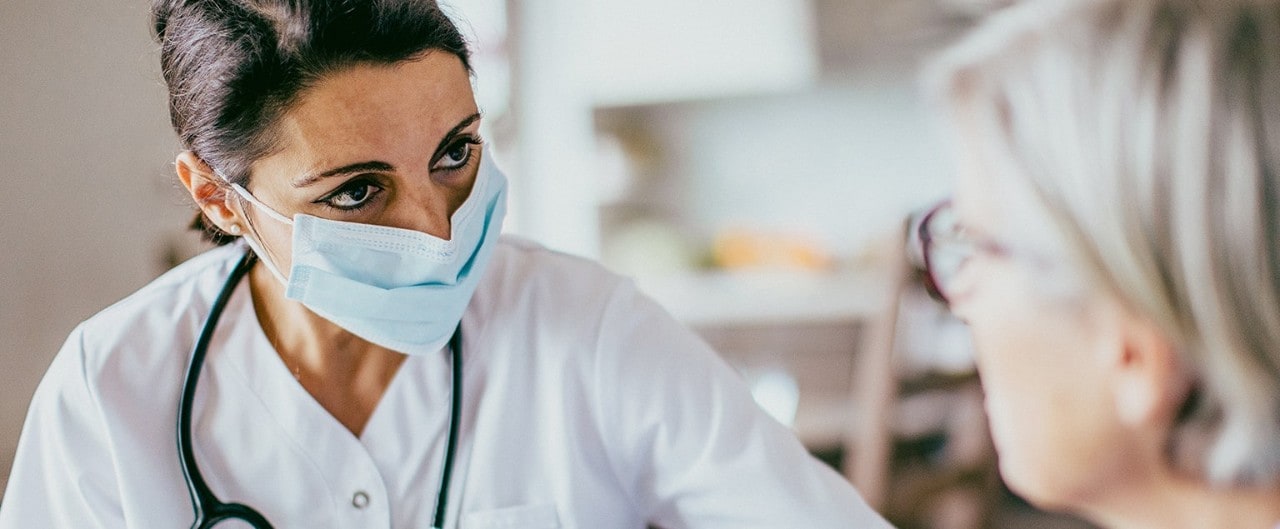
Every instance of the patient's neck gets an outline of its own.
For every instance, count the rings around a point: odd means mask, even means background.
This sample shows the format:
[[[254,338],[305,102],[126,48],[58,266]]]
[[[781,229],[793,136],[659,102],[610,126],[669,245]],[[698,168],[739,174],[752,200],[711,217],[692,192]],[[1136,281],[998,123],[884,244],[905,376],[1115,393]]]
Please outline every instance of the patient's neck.
[[[1280,529],[1280,488],[1244,488],[1224,489],[1210,487],[1208,483],[1183,477],[1163,476],[1141,490],[1111,495],[1108,502],[1081,510],[1085,515],[1108,529],[1194,529],[1217,528],[1246,529]]]

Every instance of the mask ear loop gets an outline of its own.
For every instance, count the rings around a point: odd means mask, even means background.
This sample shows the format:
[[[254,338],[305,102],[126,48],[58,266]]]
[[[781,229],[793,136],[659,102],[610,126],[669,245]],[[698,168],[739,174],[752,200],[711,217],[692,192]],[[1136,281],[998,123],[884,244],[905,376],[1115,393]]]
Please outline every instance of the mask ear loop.
[[[241,197],[260,209],[269,216],[287,225],[293,226],[293,220],[276,211],[260,201],[250,193],[247,189],[236,183],[231,183],[228,179],[228,182],[234,191]]]
[[[246,243],[270,272],[283,286],[288,287],[289,281],[275,264],[273,257],[265,251],[265,245],[260,243],[261,237],[249,213],[249,209],[242,201],[241,208],[244,214],[249,233],[242,236]],[[239,198],[260,209],[270,217],[291,226],[294,224],[292,220],[277,212],[259,200],[240,184],[234,183],[223,173],[215,167],[214,172],[225,182],[229,185]]]

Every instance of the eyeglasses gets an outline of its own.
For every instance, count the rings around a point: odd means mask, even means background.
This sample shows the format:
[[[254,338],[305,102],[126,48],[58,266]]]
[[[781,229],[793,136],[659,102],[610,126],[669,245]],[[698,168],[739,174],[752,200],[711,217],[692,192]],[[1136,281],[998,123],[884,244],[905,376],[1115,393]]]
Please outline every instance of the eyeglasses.
[[[916,225],[914,247],[917,261],[924,273],[924,286],[931,297],[945,305],[951,306],[957,278],[971,259],[978,254],[1005,255],[1008,251],[999,244],[971,233],[960,223],[949,200],[944,200],[927,211]]]

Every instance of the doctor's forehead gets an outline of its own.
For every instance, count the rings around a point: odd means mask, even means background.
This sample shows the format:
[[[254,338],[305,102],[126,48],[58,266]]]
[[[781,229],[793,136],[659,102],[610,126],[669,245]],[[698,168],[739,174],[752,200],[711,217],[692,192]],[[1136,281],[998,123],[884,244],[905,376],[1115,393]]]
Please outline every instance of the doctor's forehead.
[[[394,157],[429,156],[450,131],[477,113],[469,75],[461,61],[451,53],[431,52],[418,59],[395,64],[359,64],[327,75],[305,91],[283,116],[278,131],[279,153],[290,157],[312,160],[318,165],[347,162],[349,158]]]

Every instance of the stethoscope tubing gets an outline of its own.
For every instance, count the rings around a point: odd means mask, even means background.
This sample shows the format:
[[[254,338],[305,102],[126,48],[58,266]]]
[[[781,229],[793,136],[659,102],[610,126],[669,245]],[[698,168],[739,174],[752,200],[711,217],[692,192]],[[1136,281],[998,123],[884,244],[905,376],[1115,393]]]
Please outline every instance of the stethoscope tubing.
[[[252,252],[246,252],[233,269],[213,304],[193,350],[179,403],[179,413],[177,429],[177,441],[181,457],[180,462],[195,514],[192,529],[207,529],[220,522],[232,519],[241,519],[257,529],[272,529],[271,524],[259,513],[246,505],[224,503],[211,491],[203,477],[195,458],[191,431],[192,411],[198,381],[210,341],[222,313],[236,286],[256,261]]]
[[[461,329],[461,322],[451,336],[449,344],[452,360],[452,389],[449,431],[446,443],[446,456],[443,463],[442,475],[431,529],[443,529],[447,510],[449,487],[452,477],[459,434],[460,424],[463,382],[462,334]]]
[[[180,398],[176,434],[182,472],[191,499],[195,517],[190,529],[209,529],[222,521],[241,520],[256,529],[274,529],[261,513],[243,504],[223,502],[212,492],[199,469],[194,453],[192,429],[192,414],[198,381],[213,333],[229,299],[239,283],[257,261],[253,251],[247,251],[234,267],[216,298],[193,349]],[[461,323],[449,340],[452,363],[452,391],[449,429],[440,487],[432,523],[432,529],[443,529],[446,516],[449,488],[454,466],[460,426],[463,381],[462,376],[462,348]]]

